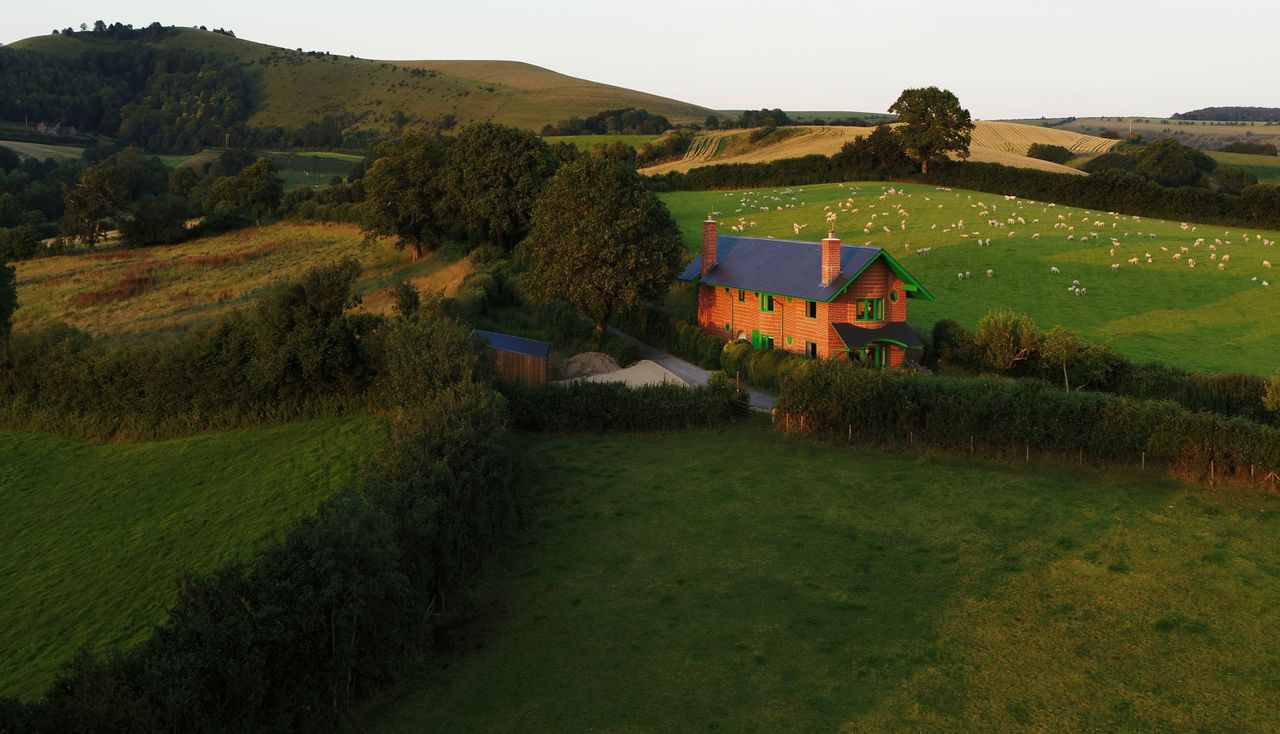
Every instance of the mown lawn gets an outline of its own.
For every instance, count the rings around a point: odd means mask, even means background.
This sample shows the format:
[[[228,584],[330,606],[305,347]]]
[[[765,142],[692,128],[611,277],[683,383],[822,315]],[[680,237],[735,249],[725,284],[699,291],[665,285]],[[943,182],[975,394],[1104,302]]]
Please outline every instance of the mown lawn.
[[[936,302],[910,301],[907,318],[925,335],[937,320],[949,317],[971,328],[991,309],[1012,309],[1032,316],[1044,330],[1058,323],[1074,330],[1085,340],[1107,342],[1130,359],[1162,362],[1194,370],[1272,373],[1280,364],[1280,268],[1266,268],[1263,261],[1280,265],[1280,246],[1280,233],[1214,225],[1174,222],[1098,212],[969,191],[921,185],[862,182],[813,186],[764,188],[747,192],[678,192],[663,195],[692,253],[700,248],[701,224],[709,212],[717,212],[722,234],[785,238],[818,242],[827,232],[826,212],[835,212],[835,233],[847,244],[870,244],[886,248],[936,296]],[[1088,290],[1084,297],[1075,296],[1066,288],[1076,279]],[[932,248],[928,256],[913,255],[922,247]],[[1221,271],[1217,268],[1224,254],[1231,258]]]
[[[0,432],[0,618],[0,696],[35,697],[50,683],[59,666],[84,645],[98,653],[129,646],[144,640],[175,599],[180,575],[189,570],[211,570],[231,560],[247,558],[337,489],[354,480],[382,441],[382,425],[370,419],[323,419],[152,443],[99,445],[38,434]]]
[[[952,458],[901,458],[862,449],[783,439],[758,420],[726,429],[651,435],[526,437],[531,522],[520,543],[493,563],[474,599],[478,614],[449,635],[456,647],[411,674],[399,694],[366,712],[356,730],[368,732],[595,732],[1162,731],[1273,731],[1280,727],[1280,543],[1280,499],[1235,491],[1194,489],[1138,473],[1106,474],[1065,466],[1014,467]]]

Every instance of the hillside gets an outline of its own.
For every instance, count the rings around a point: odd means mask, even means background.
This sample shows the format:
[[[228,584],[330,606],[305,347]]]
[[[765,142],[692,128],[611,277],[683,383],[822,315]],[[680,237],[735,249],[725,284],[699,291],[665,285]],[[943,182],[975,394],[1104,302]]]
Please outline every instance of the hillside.
[[[749,142],[750,130],[712,131],[698,137],[687,155],[683,159],[643,169],[645,173],[654,174],[688,170],[702,166],[723,163],[753,163],[814,154],[833,155],[846,143],[870,132],[872,128],[827,126],[821,127],[780,128],[780,134],[755,145]],[[1078,169],[1028,157],[1024,154],[1030,144],[1036,142],[1059,145],[1084,154],[1096,154],[1109,149],[1117,141],[1037,126],[1005,122],[977,121],[971,146],[970,160],[1080,175]]]
[[[1092,135],[1113,134],[1123,137],[1131,131],[1149,140],[1164,137],[1173,137],[1185,144],[1209,150],[1215,150],[1231,142],[1250,142],[1280,144],[1280,125],[1262,122],[1227,122],[1145,117],[1096,117],[1092,118],[1079,118],[1063,123],[1058,129]]]
[[[586,116],[609,108],[639,107],[677,122],[702,121],[712,110],[672,99],[569,76],[529,64],[511,61],[380,61],[285,49],[206,31],[185,28],[155,43],[161,47],[177,47],[221,54],[249,67],[258,85],[255,108],[249,120],[250,127],[278,125],[292,130],[328,115],[340,118],[349,127],[379,130],[395,128],[397,111],[408,117],[409,124],[432,122],[451,115],[459,125],[484,119],[534,130],[567,116]],[[90,48],[123,48],[126,42],[77,36],[44,35],[18,41],[8,47],[71,57]]]

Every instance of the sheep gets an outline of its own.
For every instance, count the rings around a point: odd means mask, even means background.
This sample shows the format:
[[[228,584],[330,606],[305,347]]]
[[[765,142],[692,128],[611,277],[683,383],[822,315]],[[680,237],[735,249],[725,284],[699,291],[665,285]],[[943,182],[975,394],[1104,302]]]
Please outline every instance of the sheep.
[[[1182,252],[1177,253],[1173,254],[1172,259],[1175,260],[1181,260],[1182,256]]]
[[[1110,266],[1112,271],[1113,272],[1118,272],[1120,265],[1119,263],[1114,263]]]
[[[1223,263],[1229,262],[1230,258],[1230,254],[1226,254],[1222,256],[1221,261]]]
[[[1053,265],[1050,269],[1051,274],[1052,274],[1056,275],[1061,273],[1058,267],[1054,266]]]
[[[1218,265],[1218,269],[1220,272],[1225,270],[1225,263],[1219,261]]]
[[[1268,269],[1272,267],[1272,265],[1270,261],[1264,260],[1262,263],[1263,267]]]
[[[1039,239],[1040,236],[1039,233],[1034,233],[1031,235],[1031,239]]]
[[[971,272],[969,271],[965,271],[964,276],[965,279],[969,279],[971,276]]]
[[[1139,258],[1136,257],[1128,259],[1128,263],[1132,265],[1136,265],[1139,264]]]
[[[987,271],[986,269],[986,276],[989,278],[993,277],[993,271],[992,269],[988,269]]]
[[[1262,286],[1267,287],[1270,285],[1268,281],[1264,280],[1263,280],[1261,284]]]
[[[957,273],[958,280],[963,280],[964,278],[964,273],[960,272]]]
[[[1188,264],[1190,268],[1195,268],[1196,266],[1196,261],[1193,259],[1188,259]]]

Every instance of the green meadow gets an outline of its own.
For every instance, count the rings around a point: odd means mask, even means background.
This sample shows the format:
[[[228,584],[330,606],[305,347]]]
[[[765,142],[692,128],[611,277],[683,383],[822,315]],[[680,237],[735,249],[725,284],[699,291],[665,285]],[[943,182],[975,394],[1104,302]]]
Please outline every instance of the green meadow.
[[[281,178],[286,192],[304,188],[322,189],[328,186],[334,177],[345,178],[363,156],[323,151],[298,152],[278,151],[256,151],[257,155],[268,158],[276,165],[277,173]],[[208,149],[193,155],[165,155],[157,156],[170,168],[182,165],[195,166],[211,161],[219,154],[218,150]]]
[[[451,631],[445,656],[412,672],[397,693],[365,711],[355,730],[385,734],[427,731],[476,732],[1160,731],[1257,732],[1280,729],[1280,644],[1273,632],[1280,623],[1280,498],[1238,491],[1196,489],[1146,474],[1051,464],[1031,468],[958,458],[904,455],[781,437],[759,418],[723,429],[638,435],[525,437],[525,454],[536,467],[526,486],[532,523],[514,546],[494,560],[470,601],[474,615]]]
[[[57,669],[83,646],[100,653],[131,646],[145,639],[176,598],[178,580],[185,571],[209,571],[233,560],[245,559],[277,538],[294,520],[314,510],[331,493],[354,480],[381,442],[383,428],[371,419],[322,419],[151,443],[95,445],[75,440],[27,433],[0,432],[0,534],[5,538],[0,561],[0,696],[35,697],[50,684]]]
[[[721,234],[819,241],[826,234],[828,215],[834,213],[833,227],[845,244],[869,244],[885,248],[930,290],[937,301],[912,300],[907,313],[913,326],[926,335],[938,319],[951,318],[971,328],[991,309],[1011,309],[1028,314],[1044,329],[1060,324],[1076,331],[1082,339],[1110,343],[1119,353],[1139,361],[1159,361],[1194,370],[1272,373],[1280,364],[1280,269],[1264,268],[1264,261],[1280,262],[1279,233],[1111,214],[969,191],[921,185],[863,182],[795,187],[772,187],[743,192],[675,192],[661,195],[680,226],[691,253],[699,252],[702,221],[712,212],[721,223]],[[1088,291],[1079,297],[1067,289],[1075,279]],[[1224,255],[1230,260],[1219,270]]]
[[[1280,157],[1274,156],[1223,152],[1214,151],[1208,153],[1218,164],[1220,168],[1225,167],[1240,168],[1248,171],[1256,176],[1260,182],[1273,183],[1280,182]]]

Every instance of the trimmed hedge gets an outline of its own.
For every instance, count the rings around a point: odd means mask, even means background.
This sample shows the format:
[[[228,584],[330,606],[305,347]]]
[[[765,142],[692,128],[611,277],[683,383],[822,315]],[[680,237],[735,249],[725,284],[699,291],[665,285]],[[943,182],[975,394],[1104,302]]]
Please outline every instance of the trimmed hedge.
[[[517,429],[542,432],[604,431],[609,430],[668,430],[716,425],[732,418],[739,407],[733,389],[723,375],[716,374],[706,387],[692,388],[676,385],[661,385],[632,388],[620,383],[575,382],[534,387],[512,384],[502,388],[508,397],[513,424]]]
[[[1244,419],[1188,410],[1170,401],[1144,401],[1096,393],[1063,391],[1038,380],[972,379],[942,378],[867,369],[830,361],[813,361],[784,379],[778,405],[784,430],[877,443],[897,443],[912,439],[943,448],[969,450],[970,444],[992,451],[1079,453],[1090,461],[1144,462],[1169,467],[1175,474],[1197,480],[1212,476],[1260,481],[1271,471],[1280,471],[1280,430]]]

